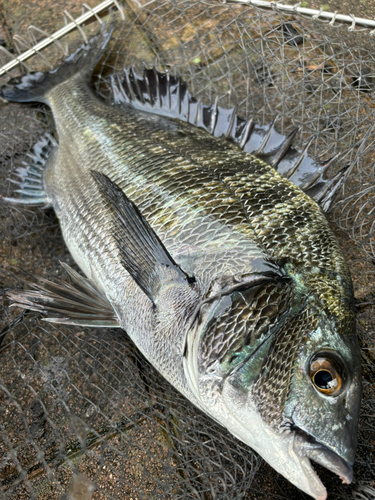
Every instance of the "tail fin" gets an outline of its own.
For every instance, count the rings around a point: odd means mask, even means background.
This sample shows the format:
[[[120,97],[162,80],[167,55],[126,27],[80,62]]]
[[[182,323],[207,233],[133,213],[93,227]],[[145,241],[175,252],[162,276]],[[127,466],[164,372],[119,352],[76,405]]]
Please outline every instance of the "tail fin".
[[[48,92],[54,87],[68,80],[78,73],[82,74],[82,79],[89,81],[93,70],[103,54],[107,46],[113,32],[115,25],[114,21],[103,23],[99,34],[90,39],[88,43],[84,44],[68,57],[62,65],[48,72],[40,72],[30,73],[22,77],[12,79],[4,86],[0,90],[0,96],[9,101],[22,102],[43,102],[48,103],[47,96]]]

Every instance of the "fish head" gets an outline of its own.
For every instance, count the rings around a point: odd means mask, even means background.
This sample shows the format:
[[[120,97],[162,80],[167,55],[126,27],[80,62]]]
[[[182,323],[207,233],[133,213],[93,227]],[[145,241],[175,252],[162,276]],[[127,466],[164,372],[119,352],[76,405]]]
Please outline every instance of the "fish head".
[[[218,297],[202,311],[199,332],[196,336],[196,347],[190,349],[190,359],[187,364],[188,378],[194,381],[194,390],[206,411],[236,436],[255,450],[274,468],[300,489],[318,500],[326,499],[326,490],[312,466],[311,459],[340,476],[345,483],[351,483],[356,443],[357,428],[361,394],[360,352],[355,332],[353,312],[349,294],[341,287],[339,308],[328,307],[310,288],[307,293],[292,280],[288,283],[272,280]]]

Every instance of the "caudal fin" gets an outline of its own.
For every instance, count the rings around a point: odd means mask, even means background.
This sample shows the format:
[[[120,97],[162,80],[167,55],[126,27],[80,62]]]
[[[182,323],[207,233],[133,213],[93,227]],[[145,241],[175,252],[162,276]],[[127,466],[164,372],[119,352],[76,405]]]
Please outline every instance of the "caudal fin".
[[[82,45],[64,61],[62,65],[50,71],[44,72],[35,72],[27,74],[23,77],[11,79],[7,84],[0,89],[0,95],[5,99],[9,101],[22,102],[43,102],[48,103],[48,99],[47,94],[51,89],[76,75],[80,73],[83,79],[90,80],[92,72],[97,63],[103,54],[107,46],[113,32],[115,25],[114,21],[103,23],[99,34],[90,39],[88,43]]]

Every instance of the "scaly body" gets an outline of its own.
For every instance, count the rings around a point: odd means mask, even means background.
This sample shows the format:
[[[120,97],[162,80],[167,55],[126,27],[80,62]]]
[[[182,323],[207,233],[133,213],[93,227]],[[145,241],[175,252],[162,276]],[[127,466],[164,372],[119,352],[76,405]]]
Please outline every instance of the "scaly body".
[[[189,124],[137,110],[130,105],[109,106],[95,97],[82,73],[78,73],[44,90],[43,99],[52,108],[59,144],[48,161],[43,180],[47,200],[56,211],[65,240],[75,261],[108,301],[118,321],[153,365],[180,391],[194,403],[263,455],[273,466],[301,488],[317,498],[325,498],[325,490],[310,467],[309,456],[350,480],[346,463],[353,460],[359,397],[359,358],[354,329],[353,297],[350,276],[337,242],[319,206],[302,191],[271,167],[233,145]],[[152,277],[138,281],[136,276],[149,264],[136,263],[137,273],[131,271],[136,256],[127,257],[128,250],[119,242],[127,228],[123,209],[114,207],[116,197],[143,228],[143,218],[160,240],[159,253],[165,250],[174,263],[160,264],[156,286]],[[296,459],[288,455],[296,437],[302,441]],[[178,269],[195,280],[188,284],[182,280]],[[317,368],[321,378],[315,379],[313,364],[330,368]],[[331,424],[333,419],[339,419],[332,434]],[[181,278],[164,278],[171,272]],[[319,419],[313,406],[318,405]]]

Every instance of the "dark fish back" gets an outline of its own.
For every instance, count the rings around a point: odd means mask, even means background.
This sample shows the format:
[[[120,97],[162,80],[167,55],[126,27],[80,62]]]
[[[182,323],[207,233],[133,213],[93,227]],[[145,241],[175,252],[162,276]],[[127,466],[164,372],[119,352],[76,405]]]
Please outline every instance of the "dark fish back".
[[[130,105],[120,108],[109,108],[97,102],[94,107],[92,101],[90,112],[80,116],[82,131],[95,121],[98,135],[106,133],[116,145],[115,153],[106,160],[104,148],[86,149],[89,157],[86,162],[91,168],[98,163],[101,150],[103,157],[100,168],[116,182],[137,206],[163,240],[165,245],[177,251],[185,246],[207,251],[210,246],[225,248],[241,248],[241,243],[256,246],[261,254],[272,259],[285,259],[311,267],[315,266],[346,275],[347,270],[336,240],[319,206],[297,187],[271,167],[252,155],[244,153],[231,143],[215,138],[207,132],[183,122],[133,109]],[[82,101],[67,103],[69,92],[63,93],[62,88],[55,90],[61,95],[53,97],[66,121],[66,105],[80,111],[89,105],[84,102],[91,97],[82,92]],[[84,150],[83,139],[75,134],[69,140],[75,141],[77,149]],[[71,173],[64,168],[56,176],[60,180],[68,175],[71,186]]]

